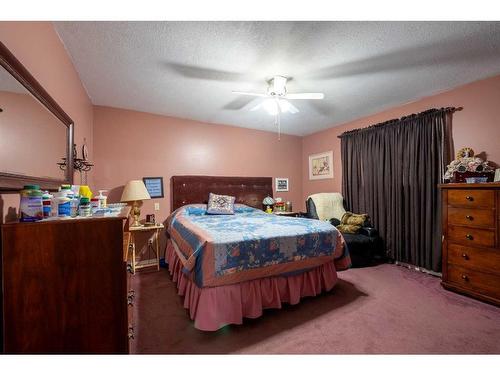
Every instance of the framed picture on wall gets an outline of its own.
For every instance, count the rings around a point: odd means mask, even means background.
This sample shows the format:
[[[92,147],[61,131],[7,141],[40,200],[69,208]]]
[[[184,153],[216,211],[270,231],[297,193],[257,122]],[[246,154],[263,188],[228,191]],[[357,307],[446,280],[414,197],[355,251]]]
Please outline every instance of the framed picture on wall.
[[[289,182],[288,178],[275,178],[275,186],[276,192],[288,192],[289,190]]]
[[[324,179],[333,178],[333,151],[329,151],[321,153],[315,154],[309,156],[309,180]]]
[[[143,177],[143,181],[149,194],[152,199],[157,198],[164,198],[163,179],[162,177]]]

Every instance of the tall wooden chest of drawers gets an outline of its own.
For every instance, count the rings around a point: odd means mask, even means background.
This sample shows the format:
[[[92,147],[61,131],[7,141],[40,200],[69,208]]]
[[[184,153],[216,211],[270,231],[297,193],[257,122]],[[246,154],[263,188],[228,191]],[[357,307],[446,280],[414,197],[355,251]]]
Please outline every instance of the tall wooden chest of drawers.
[[[0,303],[1,339],[4,353],[129,353],[127,310],[127,272],[123,254],[123,218],[105,218],[74,219],[29,223],[14,223],[1,225],[0,272],[2,284]]]
[[[443,258],[442,285],[447,289],[462,293],[500,306],[500,183],[492,183],[470,184],[441,184],[443,210],[442,215],[443,229]]]

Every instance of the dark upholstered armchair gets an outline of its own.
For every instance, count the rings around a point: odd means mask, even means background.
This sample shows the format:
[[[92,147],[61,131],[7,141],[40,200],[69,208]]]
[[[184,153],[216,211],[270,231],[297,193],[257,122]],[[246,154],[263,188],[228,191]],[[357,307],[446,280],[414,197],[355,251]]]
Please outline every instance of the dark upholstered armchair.
[[[368,218],[356,234],[342,233],[347,245],[351,258],[353,267],[360,267],[372,265],[384,260],[384,251],[383,242],[376,229],[372,227]],[[341,219],[345,212],[343,196],[339,193],[320,193],[309,196],[306,202],[307,213],[306,216],[312,219],[325,220],[329,221],[332,225],[337,226],[341,223]]]

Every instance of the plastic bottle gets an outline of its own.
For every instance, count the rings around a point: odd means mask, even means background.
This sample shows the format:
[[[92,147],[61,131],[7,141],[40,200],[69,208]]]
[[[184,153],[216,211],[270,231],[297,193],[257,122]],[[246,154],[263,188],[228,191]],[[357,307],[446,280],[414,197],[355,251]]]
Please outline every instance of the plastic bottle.
[[[69,196],[68,194],[68,198],[70,198],[70,215],[71,217],[75,217],[78,216],[79,210],[79,204],[80,202],[78,197],[74,195]]]
[[[89,198],[89,201],[92,197],[92,192],[88,186],[86,185],[81,185],[79,189],[79,196],[81,197],[85,197]]]
[[[25,185],[23,190],[20,193],[21,198],[20,205],[20,222],[32,222],[37,221],[43,219],[43,207],[42,198],[43,194],[40,189],[39,185]]]
[[[80,198],[79,212],[80,217],[88,217],[92,216],[91,207],[90,205],[89,198],[85,197],[81,197],[83,198]]]
[[[106,208],[107,206],[107,196],[104,195],[103,192],[107,192],[107,190],[97,190],[99,191],[99,195],[95,197],[98,198],[99,202],[99,208]]]
[[[67,191],[63,190],[61,190],[61,191],[54,194],[54,199],[56,204],[57,210],[57,216],[62,217],[70,216],[71,212],[71,200],[67,195]]]
[[[93,213],[99,209],[99,199],[97,197],[93,197],[95,198],[90,199],[90,203],[91,209]]]
[[[43,217],[46,218],[50,217],[52,214],[52,200],[53,196],[47,191],[45,191],[42,196],[43,213]]]

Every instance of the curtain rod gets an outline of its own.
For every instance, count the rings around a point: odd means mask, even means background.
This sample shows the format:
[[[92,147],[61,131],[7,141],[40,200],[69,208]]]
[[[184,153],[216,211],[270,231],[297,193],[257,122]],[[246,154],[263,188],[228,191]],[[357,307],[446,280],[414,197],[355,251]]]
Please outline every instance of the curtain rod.
[[[457,111],[461,111],[464,107],[443,107],[438,109],[434,108],[415,114],[411,114],[400,118],[396,118],[379,123],[366,127],[354,129],[341,134],[336,138],[341,138],[353,134],[372,130],[375,128],[379,128],[385,126],[394,124],[401,121],[405,121],[410,119],[414,119],[419,117],[423,117],[428,115],[442,112],[447,113],[453,113]]]

